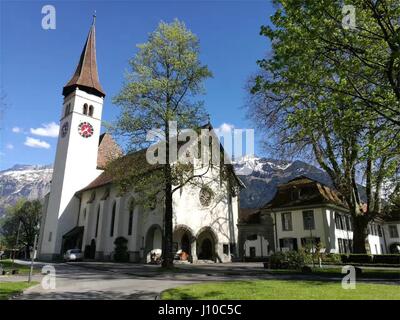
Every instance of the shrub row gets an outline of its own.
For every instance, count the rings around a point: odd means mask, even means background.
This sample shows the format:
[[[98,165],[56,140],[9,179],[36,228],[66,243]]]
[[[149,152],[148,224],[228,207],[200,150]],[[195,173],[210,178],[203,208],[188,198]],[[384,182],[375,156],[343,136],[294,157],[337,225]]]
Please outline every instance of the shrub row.
[[[360,254],[320,254],[319,257],[323,263],[332,264],[350,263],[367,264],[393,264],[400,265],[400,254],[388,254],[382,255]],[[304,266],[312,263],[312,255],[301,250],[297,251],[277,252],[271,255],[268,261],[265,265],[272,269],[286,269],[301,270]],[[318,264],[318,256],[314,255],[314,262]]]
[[[341,257],[341,262],[344,263],[358,263],[379,264],[400,264],[400,254],[387,254],[381,255],[361,254],[342,254]]]

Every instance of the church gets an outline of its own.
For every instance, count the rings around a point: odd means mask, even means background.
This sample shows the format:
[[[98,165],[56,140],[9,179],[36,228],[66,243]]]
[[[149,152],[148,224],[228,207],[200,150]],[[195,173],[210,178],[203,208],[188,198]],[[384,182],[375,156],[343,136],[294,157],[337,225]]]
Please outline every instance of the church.
[[[77,67],[72,77],[64,87],[62,93],[64,98],[60,118],[60,130],[59,134],[50,193],[46,196],[38,245],[38,259],[48,261],[60,259],[66,250],[78,248],[84,252],[86,258],[107,261],[114,260],[115,238],[124,237],[127,241],[129,262],[149,262],[151,253],[162,249],[164,205],[161,199],[149,208],[141,206],[134,185],[129,192],[120,193],[112,176],[105,169],[109,161],[118,161],[127,157],[122,155],[121,149],[108,133],[101,134],[101,122],[105,92],[100,83],[97,69],[96,52],[95,25],[93,21]],[[190,262],[207,261],[228,262],[237,256],[239,193],[239,189],[243,186],[231,167],[227,165],[227,170],[233,178],[234,186],[221,178],[222,167],[214,167],[204,172],[204,176],[209,182],[206,187],[186,185],[173,194],[173,243],[174,253],[185,252]],[[144,152],[139,152],[131,161],[143,161],[140,156]],[[200,166],[194,165],[194,170],[205,170]]]

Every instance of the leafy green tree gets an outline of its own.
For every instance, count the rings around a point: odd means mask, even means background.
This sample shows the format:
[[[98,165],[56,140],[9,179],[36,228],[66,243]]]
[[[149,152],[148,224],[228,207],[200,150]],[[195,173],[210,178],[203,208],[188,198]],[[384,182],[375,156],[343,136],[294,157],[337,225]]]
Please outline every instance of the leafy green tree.
[[[262,70],[252,83],[249,111],[249,115],[268,136],[270,146],[276,147],[287,154],[312,154],[317,163],[328,173],[335,187],[343,196],[353,217],[354,231],[354,252],[366,253],[365,243],[368,222],[383,213],[381,194],[384,186],[395,174],[399,166],[399,127],[400,113],[398,96],[400,68],[399,43],[399,7],[396,1],[351,1],[355,8],[356,26],[354,30],[343,26],[342,1],[274,0],[277,9],[271,20],[274,26],[263,26],[260,33],[269,38],[272,44],[272,54],[258,63]],[[358,182],[362,182],[365,188],[360,188]]]
[[[32,200],[32,201],[21,199],[12,207],[8,208],[5,215],[2,220],[0,231],[0,233],[4,240],[8,248],[15,248],[17,240],[18,229],[20,225],[19,237],[17,246],[19,248],[25,248],[27,254],[29,252],[29,248],[33,247],[35,235],[39,236],[40,223],[42,212],[42,203],[38,200]]]
[[[121,190],[128,190],[133,186],[135,190],[143,195],[142,200],[150,206],[162,198],[164,202],[163,267],[170,267],[173,263],[172,249],[173,219],[173,193],[188,181],[195,179],[190,165],[170,165],[174,162],[170,157],[170,139],[184,128],[198,128],[206,119],[206,114],[203,107],[203,102],[196,99],[197,95],[204,92],[203,81],[212,75],[208,68],[199,61],[199,43],[197,37],[181,22],[176,20],[170,23],[161,22],[156,30],[150,34],[147,43],[138,45],[139,51],[130,62],[130,70],[126,76],[126,81],[120,93],[115,97],[114,102],[121,107],[121,113],[114,129],[116,133],[126,139],[130,156],[119,162],[121,164],[111,163],[109,169],[119,182]],[[133,152],[149,145],[145,135],[155,129],[160,130],[165,146],[165,154],[166,158],[164,164],[152,165],[146,162],[145,151]],[[177,131],[173,130],[170,126],[170,121],[177,121]]]

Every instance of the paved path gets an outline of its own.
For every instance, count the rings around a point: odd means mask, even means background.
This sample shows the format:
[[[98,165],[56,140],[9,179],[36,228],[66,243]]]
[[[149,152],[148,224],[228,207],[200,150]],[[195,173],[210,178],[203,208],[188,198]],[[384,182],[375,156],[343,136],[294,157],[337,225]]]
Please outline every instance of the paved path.
[[[163,271],[160,266],[139,264],[104,262],[80,262],[76,263],[61,263],[53,264],[56,270],[56,288],[52,290],[45,290],[39,285],[27,289],[23,295],[16,297],[16,299],[133,299],[157,299],[163,290],[187,284],[209,281],[243,280],[258,279],[269,279],[341,281],[340,277],[320,277],[315,274],[311,275],[281,275],[267,273],[260,263],[239,263],[219,264],[177,265],[173,272]],[[395,284],[395,282],[382,280],[377,281],[367,280],[377,282]],[[42,267],[39,263],[36,267]]]

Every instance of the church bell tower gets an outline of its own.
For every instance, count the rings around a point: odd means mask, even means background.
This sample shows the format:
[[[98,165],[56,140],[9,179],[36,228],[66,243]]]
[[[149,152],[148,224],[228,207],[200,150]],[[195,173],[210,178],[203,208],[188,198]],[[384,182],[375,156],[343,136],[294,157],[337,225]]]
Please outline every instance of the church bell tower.
[[[76,217],[79,210],[79,199],[75,196],[76,192],[85,187],[99,175],[102,171],[97,168],[97,158],[103,105],[105,94],[99,81],[96,58],[95,33],[95,15],[90,30],[76,69],[72,77],[64,87],[62,93],[64,97],[60,120],[60,127],[50,193],[48,198],[47,207],[44,211],[44,218],[42,223],[39,247],[40,260],[52,260],[61,255],[62,237],[76,226]]]

